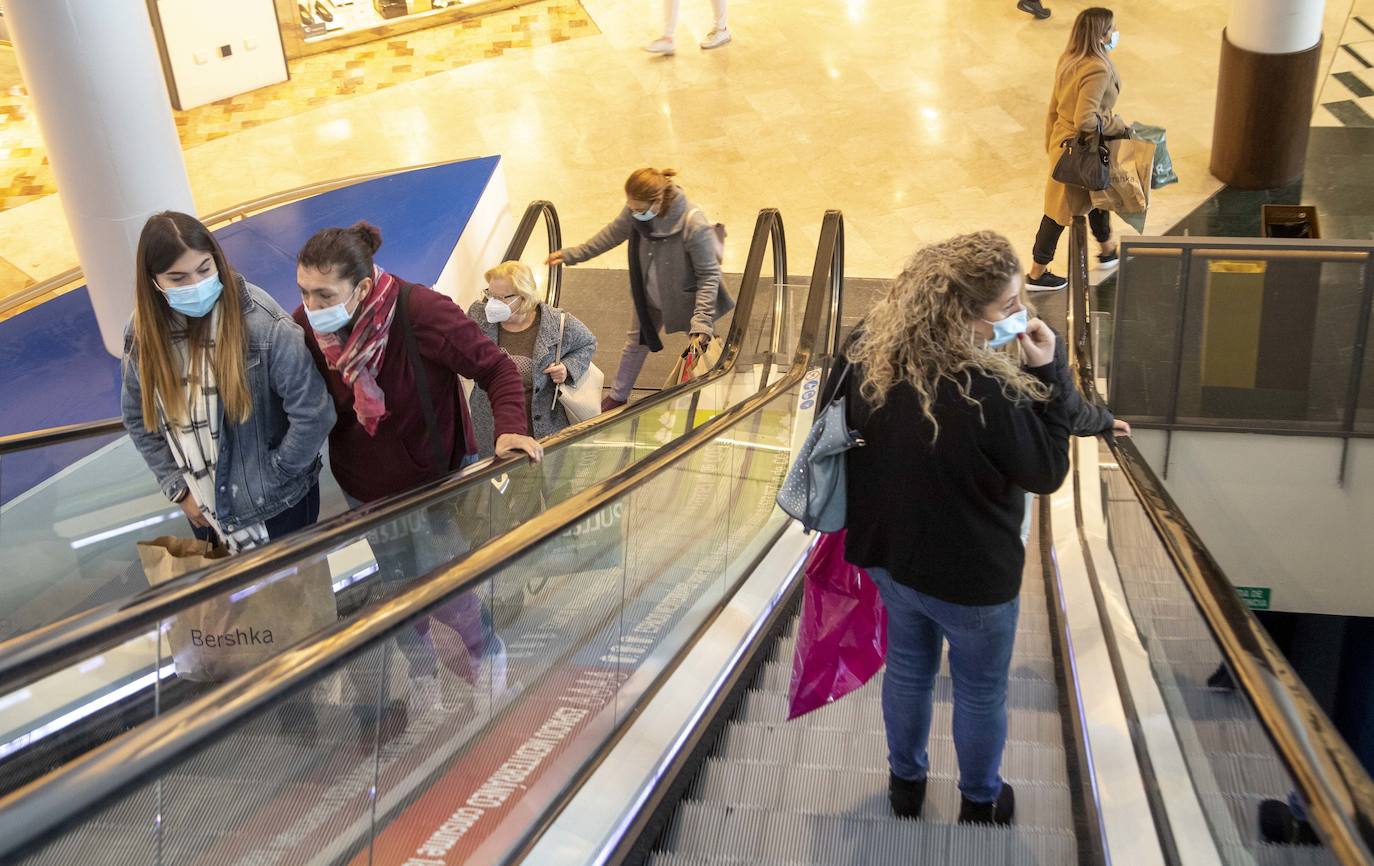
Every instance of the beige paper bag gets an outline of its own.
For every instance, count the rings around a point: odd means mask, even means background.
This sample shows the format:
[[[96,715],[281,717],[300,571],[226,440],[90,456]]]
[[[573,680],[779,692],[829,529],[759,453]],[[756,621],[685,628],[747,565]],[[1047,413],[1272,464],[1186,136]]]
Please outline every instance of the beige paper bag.
[[[1152,142],[1136,139],[1112,139],[1108,144],[1111,156],[1109,171],[1109,184],[1106,190],[1090,192],[1092,207],[1117,213],[1139,231],[1143,231],[1144,217],[1149,204],[1155,147]]]
[[[257,582],[209,599],[181,612],[171,620],[169,638],[178,677],[199,682],[221,682],[250,669],[338,619],[328,563],[321,558],[296,568],[288,568]],[[197,540],[167,536],[136,545],[149,583],[155,587],[185,574],[225,561],[228,551]]]
[[[694,353],[688,352],[679,358],[665,383],[664,388],[670,388],[702,376],[715,367],[723,353],[723,341],[718,337],[713,339],[704,352],[699,356]]]

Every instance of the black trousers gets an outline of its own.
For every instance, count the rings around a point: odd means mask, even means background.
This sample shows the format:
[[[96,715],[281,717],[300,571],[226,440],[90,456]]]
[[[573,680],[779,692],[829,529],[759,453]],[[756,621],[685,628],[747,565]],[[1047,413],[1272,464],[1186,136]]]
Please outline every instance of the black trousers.
[[[1036,264],[1047,265],[1054,260],[1058,243],[1065,228],[1046,215],[1042,217],[1041,223],[1036,235],[1033,250],[1033,259]],[[1092,209],[1087,216],[1090,229],[1094,238],[1101,243],[1111,239],[1110,219],[1108,212],[1100,209]]]

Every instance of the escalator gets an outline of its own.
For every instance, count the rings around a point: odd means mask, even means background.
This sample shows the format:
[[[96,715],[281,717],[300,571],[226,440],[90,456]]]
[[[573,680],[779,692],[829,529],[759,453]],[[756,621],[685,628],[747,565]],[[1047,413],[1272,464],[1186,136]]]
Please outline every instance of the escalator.
[[[765,653],[766,659],[672,817],[648,862],[654,866],[697,866],[704,863],[750,862],[759,864],[902,863],[918,851],[935,863],[934,853],[950,850],[959,807],[957,761],[951,736],[952,687],[947,660],[937,679],[929,751],[931,765],[922,821],[896,819],[885,797],[888,779],[880,678],[834,704],[788,722],[788,697],[798,617],[793,615]],[[1017,791],[1016,836],[993,827],[960,827],[955,864],[1078,863],[1075,817],[1047,603],[1048,589],[1036,544],[1028,548],[1016,645],[1012,658],[1008,697],[1008,736],[1001,774]]]
[[[131,562],[120,567],[138,579],[104,586],[116,599],[86,609],[84,572],[38,575],[58,592],[65,584],[74,590],[67,603],[78,605],[78,612],[0,642],[0,700],[0,778],[6,791],[35,778],[121,731],[154,717],[200,692],[175,678],[165,639],[158,640],[156,627],[177,610],[223,594],[249,592],[254,582],[272,578],[284,562],[303,556],[328,566],[340,614],[347,616],[377,593],[376,563],[370,549],[380,534],[411,552],[436,548],[451,560],[510,531],[532,515],[623,469],[777,377],[774,339],[793,340],[799,315],[785,281],[785,243],[781,221],[775,211],[762,211],[757,221],[721,363],[707,375],[563,431],[546,441],[546,461],[540,468],[517,460],[487,461],[408,494],[321,522],[309,531],[237,558],[227,565],[148,590],[132,548],[134,539],[163,533],[156,527],[135,527],[111,556]],[[524,581],[506,581],[485,601],[486,614],[499,623],[509,622],[532,598],[553,591],[547,576],[536,575]],[[529,206],[506,252],[506,259],[521,259],[541,219],[546,225],[550,250],[561,245],[556,211],[545,201]],[[110,436],[110,422],[8,440],[0,461],[22,456],[25,448],[42,447],[88,435]],[[60,539],[1,532],[9,561],[28,560],[30,570],[41,570],[50,560],[34,553]],[[441,511],[458,513],[464,537],[430,545],[423,516]],[[571,531],[585,541],[618,524],[618,517],[602,515]],[[551,303],[559,303],[562,267],[550,267],[544,293]],[[98,492],[78,492],[71,509],[79,514]],[[62,521],[55,519],[45,532],[55,537]]]
[[[930,787],[922,820],[894,820],[888,810],[878,682],[800,720],[784,722],[802,564],[811,541],[771,506],[789,458],[805,431],[841,326],[842,228],[834,212],[823,225],[795,358],[785,374],[631,465],[573,494],[519,527],[252,671],[0,799],[0,861],[18,863],[621,864],[790,866],[865,863],[1365,864],[1374,862],[1374,785],[1238,601],[1183,518],[1123,443],[1078,440],[1070,480],[1036,509],[1009,694],[1010,726],[1003,775],[1018,788],[1017,818],[1005,829],[958,824],[947,675],[937,681]],[[497,630],[508,651],[504,673],[489,665],[419,684],[395,643],[421,619],[470,594],[493,597],[501,583],[534,576],[556,585]],[[1302,799],[1323,845],[1279,845],[1260,841],[1254,809],[1265,798]],[[1076,272],[1068,333],[1085,390],[1093,393],[1085,282]],[[570,530],[619,508],[622,530],[582,544]],[[1234,692],[1202,694],[1200,685],[1219,662],[1235,676]],[[372,710],[364,727],[346,698],[361,680]],[[459,639],[438,632],[434,643],[441,662],[462,656]],[[306,706],[316,726],[307,736],[291,724]],[[1083,227],[1070,240],[1085,267]]]

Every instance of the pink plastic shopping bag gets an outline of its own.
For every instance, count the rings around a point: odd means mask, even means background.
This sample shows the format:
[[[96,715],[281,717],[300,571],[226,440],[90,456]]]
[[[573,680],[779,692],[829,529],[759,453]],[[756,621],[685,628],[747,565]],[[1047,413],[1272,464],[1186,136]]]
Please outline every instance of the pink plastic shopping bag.
[[[845,531],[821,535],[805,567],[803,604],[791,679],[789,720],[839,699],[864,685],[884,664],[887,645],[887,617],[876,585],[862,569],[848,563],[844,557]]]

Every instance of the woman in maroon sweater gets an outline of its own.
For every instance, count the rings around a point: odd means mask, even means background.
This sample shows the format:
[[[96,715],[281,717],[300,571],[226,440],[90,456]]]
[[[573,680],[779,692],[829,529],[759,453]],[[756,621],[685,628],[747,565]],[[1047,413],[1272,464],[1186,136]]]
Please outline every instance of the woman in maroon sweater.
[[[469,408],[457,377],[471,378],[491,399],[497,457],[525,454],[538,463],[543,448],[528,435],[522,379],[513,361],[449,298],[426,287],[405,282],[376,266],[373,257],[383,241],[378,229],[362,221],[349,228],[327,228],[315,234],[299,252],[297,277],[304,304],[294,313],[334,403],[338,419],[329,437],[331,470],[353,507],[398,494],[475,462],[478,453]],[[476,527],[463,527],[456,500],[446,500],[367,533],[379,569],[370,596],[377,599],[463,554],[469,548],[464,538]],[[415,627],[421,639],[434,627],[443,631],[444,667],[468,682],[504,680],[504,652],[475,593],[462,593]],[[400,638],[413,675],[441,674],[423,640]],[[370,721],[370,694],[359,694],[359,716],[365,731]],[[387,716],[404,714],[404,704],[393,700]]]
[[[293,315],[306,332],[306,340],[334,400],[338,420],[329,437],[331,470],[345,493],[355,502],[370,502],[411,488],[464,466],[478,452],[467,402],[457,381],[459,375],[473,380],[491,399],[495,423],[495,453],[500,458],[523,452],[538,462],[543,449],[528,434],[523,387],[516,365],[448,297],[423,286],[410,284],[378,268],[372,258],[382,242],[380,231],[364,222],[350,228],[324,229],[311,238],[298,255],[298,281],[304,303]],[[430,393],[422,396],[407,348],[403,323],[409,318]],[[432,406],[441,450],[436,451],[430,441],[424,409]],[[401,295],[408,295],[407,316],[396,309]],[[446,465],[435,466],[436,452],[446,458]]]

